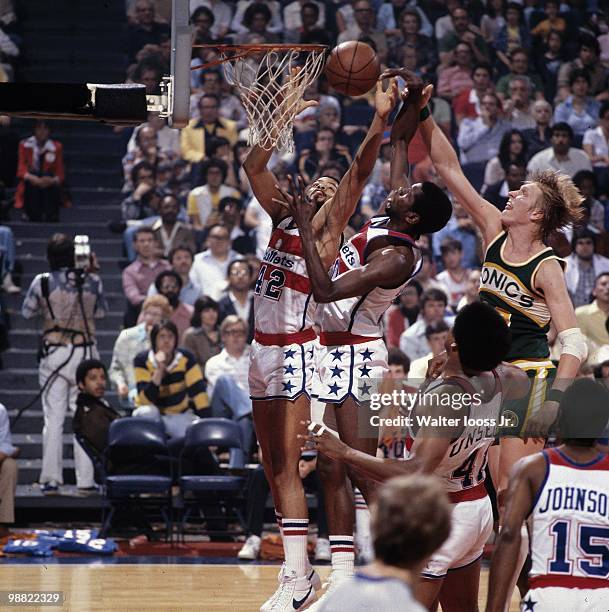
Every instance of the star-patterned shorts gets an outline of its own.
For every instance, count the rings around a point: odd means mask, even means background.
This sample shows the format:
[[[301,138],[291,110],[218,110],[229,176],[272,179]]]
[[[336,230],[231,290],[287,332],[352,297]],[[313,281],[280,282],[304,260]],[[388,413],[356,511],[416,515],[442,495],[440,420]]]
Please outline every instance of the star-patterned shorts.
[[[561,610],[576,612],[605,612],[609,607],[609,588],[596,588],[588,589],[557,587],[546,587],[542,588],[534,588],[529,590],[521,603],[521,612],[555,612]]]
[[[314,346],[316,341],[312,340],[303,344],[293,344],[282,346],[261,344],[254,340],[252,344],[250,359],[249,377],[250,397],[254,400],[283,398],[293,400],[305,393],[310,398],[314,366]]]
[[[328,403],[341,403],[348,397],[353,397],[358,404],[369,401],[372,394],[377,392],[378,387],[382,379],[388,370],[386,345],[382,339],[377,339],[369,342],[351,345],[331,346],[318,345],[316,353],[315,363],[316,373],[313,385],[313,395],[323,402]]]
[[[493,519],[491,503],[489,498],[486,496],[481,499],[456,503],[452,505],[453,510],[451,520],[452,526],[450,536],[438,550],[433,553],[422,573],[423,577],[432,579],[444,577],[448,571],[462,568],[474,562],[483,555],[484,546],[492,531],[493,525]]]

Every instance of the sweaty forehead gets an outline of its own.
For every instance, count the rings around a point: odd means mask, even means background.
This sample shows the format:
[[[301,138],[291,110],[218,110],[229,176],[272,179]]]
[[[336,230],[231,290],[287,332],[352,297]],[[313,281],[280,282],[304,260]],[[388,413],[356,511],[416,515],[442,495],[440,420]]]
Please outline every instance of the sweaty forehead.
[[[522,187],[526,193],[532,195],[536,200],[542,193],[540,187],[534,182],[529,181],[524,183]]]
[[[328,176],[322,176],[316,180],[314,184],[316,183],[320,185],[326,185],[331,186],[336,188],[338,186],[339,182],[336,178]]]

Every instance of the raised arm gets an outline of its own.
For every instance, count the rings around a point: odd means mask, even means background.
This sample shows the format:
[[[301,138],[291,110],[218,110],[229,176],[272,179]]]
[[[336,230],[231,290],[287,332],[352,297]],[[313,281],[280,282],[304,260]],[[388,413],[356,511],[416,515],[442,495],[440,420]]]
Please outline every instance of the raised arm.
[[[495,207],[480,196],[465,177],[455,151],[445,135],[435,122],[431,114],[427,118],[419,123],[420,132],[429,152],[433,164],[449,190],[465,208],[481,231],[485,242],[490,242],[501,230],[501,214]],[[412,72],[404,68],[386,70],[382,75],[383,79],[398,75],[407,82],[409,88],[413,86],[420,86],[422,80]],[[420,104],[420,111],[427,105],[433,92],[433,86],[429,85],[423,89]]]
[[[531,472],[545,471],[545,460],[540,453],[521,460],[514,465],[510,474],[508,494],[506,496],[507,503],[503,519],[503,523],[493,555],[491,565],[489,583],[489,593],[485,612],[503,612],[509,604],[512,594],[508,592],[518,559],[521,539],[521,527],[533,504],[534,494]]]
[[[285,213],[281,206],[275,203],[276,199],[281,198],[281,194],[276,188],[277,180],[273,173],[268,169],[267,165],[273,153],[273,148],[267,151],[258,145],[253,145],[243,164],[244,169],[250,184],[252,191],[264,210],[269,214],[275,225]],[[308,101],[302,100],[294,115],[300,114],[305,109],[318,104],[315,100]],[[298,83],[299,73],[296,68],[290,77],[294,83]],[[288,95],[296,95],[299,89],[295,87]]]
[[[365,185],[373,169],[378,157],[388,118],[397,101],[398,95],[397,81],[392,78],[387,91],[383,91],[382,82],[378,80],[375,98],[376,111],[371,125],[348,170],[341,180],[337,190],[333,197],[324,204],[315,215],[312,222],[314,232],[317,236],[318,246],[323,259],[332,261],[335,257],[341,235],[355,209]]]
[[[262,207],[270,216],[274,225],[278,221],[283,213],[281,206],[274,203],[274,199],[282,197],[280,193],[275,186],[278,182],[276,176],[266,167],[269,161],[273,152],[272,150],[267,151],[263,149],[258,145],[254,145],[248,154],[243,164],[244,169],[248,178],[252,191]]]
[[[410,172],[408,157],[408,147],[418,128],[418,120],[419,110],[422,94],[422,85],[411,85],[408,89],[401,93],[404,103],[394,121],[391,132],[390,188],[394,189],[410,186],[409,176]]]
[[[480,196],[467,179],[464,174],[454,149],[442,131],[436,124],[431,115],[420,123],[421,134],[435,168],[449,190],[471,216],[474,222],[480,228],[485,243],[488,244],[502,229],[501,214],[497,208]]]

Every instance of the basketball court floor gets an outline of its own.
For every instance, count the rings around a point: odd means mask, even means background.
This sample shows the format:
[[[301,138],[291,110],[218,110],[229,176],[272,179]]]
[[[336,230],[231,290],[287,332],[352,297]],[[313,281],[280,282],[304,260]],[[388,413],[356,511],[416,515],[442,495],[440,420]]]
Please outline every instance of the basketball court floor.
[[[184,610],[195,610],[207,612],[258,612],[260,606],[276,587],[278,565],[235,564],[233,559],[227,559],[224,565],[217,559],[187,558],[171,559],[160,557],[105,558],[97,560],[74,557],[63,559],[7,559],[0,561],[0,591],[63,591],[65,604],[59,609],[77,612],[98,611],[110,612],[127,610],[176,612]],[[488,570],[484,568],[480,588],[480,606],[484,608],[487,592]],[[329,575],[329,566],[318,566],[318,571],[323,581]],[[513,596],[510,612],[519,611],[517,598]],[[53,610],[48,606],[39,608],[27,606],[28,610]],[[0,605],[1,610],[10,609]]]

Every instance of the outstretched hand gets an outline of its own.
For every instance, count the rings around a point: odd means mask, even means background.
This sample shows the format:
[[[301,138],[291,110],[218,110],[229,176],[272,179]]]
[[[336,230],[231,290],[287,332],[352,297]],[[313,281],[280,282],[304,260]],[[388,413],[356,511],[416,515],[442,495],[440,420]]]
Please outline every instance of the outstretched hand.
[[[318,106],[318,101],[314,100],[304,100],[302,97],[301,81],[305,77],[301,67],[295,67],[291,69],[288,79],[286,91],[287,91],[286,99],[288,107],[291,107],[295,102],[296,106],[294,116],[298,115],[306,109],[310,107]]]
[[[282,206],[287,209],[300,230],[306,230],[310,228],[312,219],[316,211],[316,207],[314,203],[309,201],[305,195],[305,186],[303,178],[298,174],[296,183],[292,175],[288,175],[289,187],[287,191],[277,184],[275,186],[280,193],[283,199],[273,198],[273,202]]]
[[[387,119],[394,108],[398,100],[399,94],[397,79],[392,78],[386,91],[383,90],[381,77],[376,83],[375,104],[377,114],[383,119]]]
[[[392,68],[384,71],[381,75],[381,79],[400,77],[406,82],[408,91],[418,88],[422,89],[421,99],[419,103],[419,108],[423,109],[429,102],[433,93],[433,85],[430,84],[424,87],[422,79],[413,72],[406,68]],[[404,94],[402,94],[403,100],[404,98]]]

